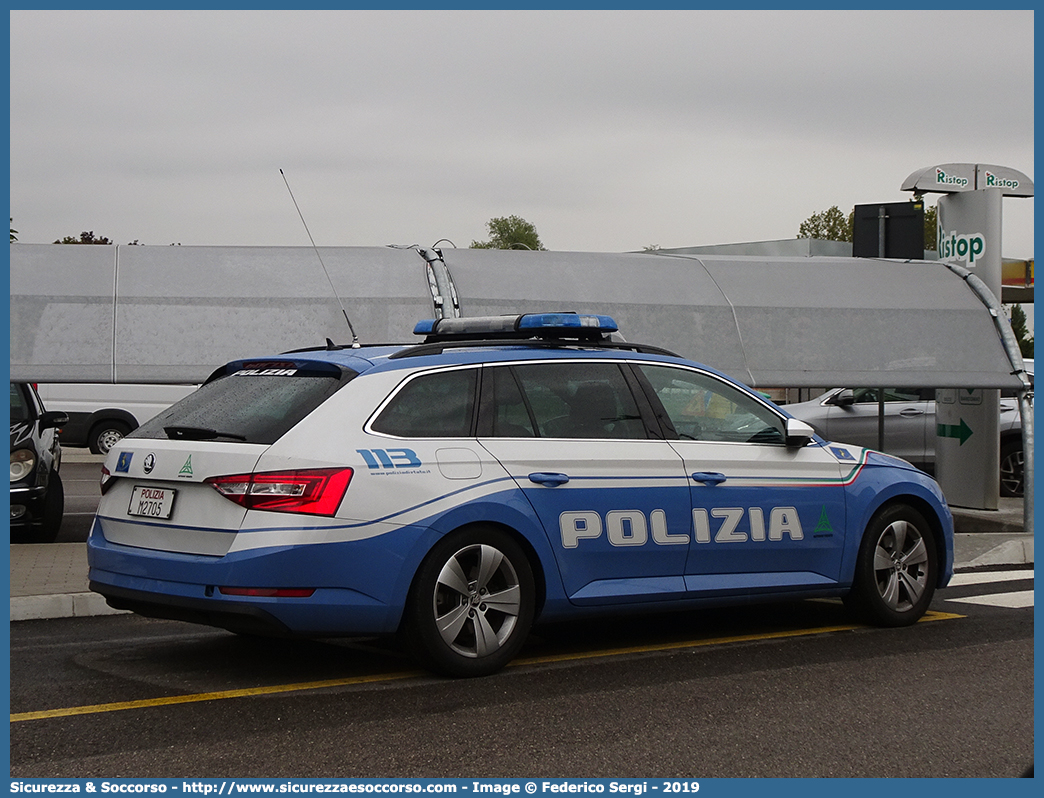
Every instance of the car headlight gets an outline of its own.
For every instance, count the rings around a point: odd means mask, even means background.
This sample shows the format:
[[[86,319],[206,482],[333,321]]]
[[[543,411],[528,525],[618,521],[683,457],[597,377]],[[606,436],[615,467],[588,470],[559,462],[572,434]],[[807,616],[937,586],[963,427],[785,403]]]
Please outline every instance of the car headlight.
[[[20,449],[10,453],[10,464],[11,482],[16,482],[24,479],[32,473],[35,467],[36,459],[34,454],[31,450],[25,449]]]

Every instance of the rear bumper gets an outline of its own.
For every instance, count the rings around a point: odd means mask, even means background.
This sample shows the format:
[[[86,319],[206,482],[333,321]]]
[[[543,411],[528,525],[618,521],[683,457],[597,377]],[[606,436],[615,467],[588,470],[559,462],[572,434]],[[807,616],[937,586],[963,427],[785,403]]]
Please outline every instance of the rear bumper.
[[[302,637],[335,637],[394,633],[399,626],[408,586],[396,585],[396,571],[388,560],[386,544],[361,542],[279,547],[208,556],[156,551],[107,542],[97,519],[88,540],[89,588],[105,597],[110,606],[147,616],[210,625],[237,632]],[[315,589],[309,597],[282,597],[223,595],[221,587]]]
[[[219,585],[202,582],[178,582],[137,577],[107,570],[92,563],[89,570],[89,589],[105,597],[112,608],[130,610],[143,616],[176,620],[224,628],[234,632],[303,637],[329,637],[392,633],[396,630],[400,613],[393,613],[391,608],[351,590],[320,588],[308,598],[229,597],[221,594]]]
[[[254,634],[270,636],[292,636],[291,630],[275,616],[260,607],[233,605],[229,603],[179,597],[130,589],[92,580],[88,584],[91,590],[104,596],[108,605],[114,609],[127,610],[146,617],[180,621],[222,628],[242,634]]]

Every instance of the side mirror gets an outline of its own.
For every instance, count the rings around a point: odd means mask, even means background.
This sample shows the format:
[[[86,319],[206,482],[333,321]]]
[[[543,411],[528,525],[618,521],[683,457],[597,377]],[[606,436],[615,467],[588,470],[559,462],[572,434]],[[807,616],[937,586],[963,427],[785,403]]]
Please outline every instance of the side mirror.
[[[803,447],[809,443],[815,434],[814,430],[810,425],[803,421],[793,418],[786,419],[786,447],[798,448]]]
[[[39,427],[41,431],[51,428],[59,428],[69,424],[69,417],[66,412],[58,411],[47,411],[42,413],[39,419]]]
[[[829,403],[839,407],[851,407],[855,402],[855,394],[849,388],[834,395],[829,401]]]

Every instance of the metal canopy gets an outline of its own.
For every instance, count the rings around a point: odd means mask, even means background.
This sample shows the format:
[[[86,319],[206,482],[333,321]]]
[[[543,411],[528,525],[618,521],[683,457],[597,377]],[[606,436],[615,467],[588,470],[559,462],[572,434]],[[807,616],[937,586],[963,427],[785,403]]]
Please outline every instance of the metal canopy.
[[[717,368],[755,387],[827,387],[846,384],[1020,389],[1000,341],[992,315],[961,278],[941,263],[822,257],[717,256],[543,252],[455,249],[442,252],[464,316],[545,310],[576,310],[613,315],[628,340],[660,345]],[[198,382],[228,359],[352,339],[314,251],[310,248],[15,245],[11,246],[11,378],[43,382]],[[436,289],[428,264],[417,250],[388,248],[322,248],[322,257],[362,343],[410,341],[416,320],[433,317]]]
[[[755,387],[828,387],[838,385],[884,385],[899,387],[1019,388],[990,314],[961,278],[939,262],[910,262],[833,257],[787,258],[677,255],[501,252],[493,268],[481,250],[450,250],[444,254],[466,314],[477,315],[549,309],[595,309],[615,317],[628,340],[658,344],[720,369]]]
[[[1034,197],[1034,185],[1032,180],[1022,172],[1008,167],[986,164],[958,163],[948,163],[920,169],[908,176],[901,186],[901,190],[925,193],[952,193],[988,189],[1000,190],[1004,196],[1017,197]]]

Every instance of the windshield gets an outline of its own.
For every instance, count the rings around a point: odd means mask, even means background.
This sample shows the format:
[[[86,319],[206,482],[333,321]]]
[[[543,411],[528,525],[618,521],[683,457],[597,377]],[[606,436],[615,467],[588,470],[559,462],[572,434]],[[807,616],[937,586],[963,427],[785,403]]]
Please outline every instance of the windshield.
[[[30,420],[32,416],[31,412],[22,388],[16,382],[10,382],[10,420],[12,424]]]

